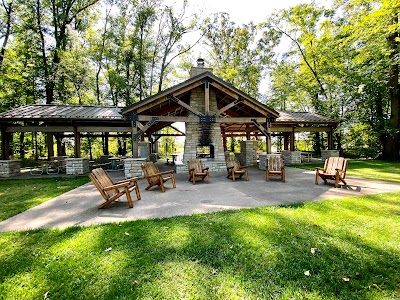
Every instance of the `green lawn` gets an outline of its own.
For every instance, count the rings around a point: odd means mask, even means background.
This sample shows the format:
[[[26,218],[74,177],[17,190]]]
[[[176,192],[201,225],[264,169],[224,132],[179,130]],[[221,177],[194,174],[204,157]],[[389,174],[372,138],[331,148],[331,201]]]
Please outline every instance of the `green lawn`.
[[[400,183],[400,162],[391,162],[375,160],[349,160],[348,170],[346,174],[347,176],[351,176],[363,178],[376,179]],[[311,170],[315,170],[315,167],[323,167],[324,163],[312,163],[308,164],[292,164],[287,166],[306,169]]]
[[[87,176],[80,177],[66,178],[65,177],[51,178],[23,179],[12,179],[0,180],[0,221],[4,220],[48,200],[75,188],[89,181]]]
[[[314,202],[284,207],[270,207],[164,219],[139,221],[89,227],[0,234],[0,295],[5,299],[345,299],[400,299],[400,193],[394,193]]]

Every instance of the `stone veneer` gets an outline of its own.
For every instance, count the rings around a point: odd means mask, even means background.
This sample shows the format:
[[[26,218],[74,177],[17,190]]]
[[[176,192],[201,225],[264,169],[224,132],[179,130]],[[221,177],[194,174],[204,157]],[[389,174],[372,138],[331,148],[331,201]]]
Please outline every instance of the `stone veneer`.
[[[332,157],[339,157],[339,150],[321,150],[321,155],[322,161],[325,161],[327,158]]]
[[[301,158],[301,152],[299,151],[293,151],[284,150],[282,153],[285,164],[300,164],[302,163]]]
[[[0,177],[6,178],[20,175],[21,165],[21,161],[19,160],[0,160]]]
[[[129,159],[124,159],[124,170],[125,178],[129,179],[130,178],[136,177],[143,178],[144,176],[141,166],[142,163],[146,162],[146,158],[127,158]]]
[[[66,161],[66,174],[69,175],[82,175],[90,172],[89,164],[89,159],[85,158],[67,158]]]
[[[240,160],[241,164],[248,166],[255,166],[257,163],[257,141],[253,140],[249,140],[245,141],[241,141],[240,145],[241,151],[240,156]]]
[[[199,123],[199,117],[189,112],[189,119],[193,120],[193,122],[185,122],[186,127],[185,134],[186,135],[184,149],[182,164],[176,164],[176,173],[182,173],[187,172],[187,161],[196,158],[196,154],[197,146],[199,146],[201,134],[201,123]],[[214,158],[205,158],[201,160],[205,166],[210,168],[210,171],[225,171],[226,169],[225,158],[221,131],[219,123],[211,123],[211,140],[214,147]],[[197,87],[191,91],[190,106],[201,112],[205,112],[204,100],[205,96],[204,87]],[[217,112],[216,94],[210,87],[210,112]]]

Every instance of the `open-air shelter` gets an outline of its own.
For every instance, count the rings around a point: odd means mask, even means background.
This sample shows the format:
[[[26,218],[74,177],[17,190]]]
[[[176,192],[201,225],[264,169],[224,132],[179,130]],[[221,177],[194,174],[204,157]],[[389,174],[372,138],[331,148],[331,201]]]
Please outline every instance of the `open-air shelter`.
[[[284,136],[284,150],[291,152],[295,151],[295,132],[326,132],[328,137],[327,149],[333,149],[332,133],[338,122],[317,114],[304,112],[277,111],[255,99],[213,74],[211,69],[199,65],[191,69],[190,78],[174,86],[125,108],[108,106],[40,105],[29,105],[16,108],[0,114],[2,160],[10,159],[10,142],[13,132],[42,132],[47,134],[48,156],[54,155],[54,137],[59,144],[62,137],[74,137],[74,157],[81,157],[80,141],[81,137],[102,137],[104,142],[103,152],[108,155],[108,137],[127,136],[132,139],[132,157],[139,157],[138,142],[147,139],[150,152],[154,151],[153,145],[161,135],[160,130],[177,122],[185,122],[185,132],[176,131],[176,135],[186,135],[183,161],[198,157],[204,158],[211,163],[216,170],[225,169],[225,161],[226,141],[227,137],[243,136],[247,142],[251,142],[251,136],[266,136],[267,152],[271,152],[271,136],[275,135]],[[252,153],[256,151],[244,143],[242,151]]]

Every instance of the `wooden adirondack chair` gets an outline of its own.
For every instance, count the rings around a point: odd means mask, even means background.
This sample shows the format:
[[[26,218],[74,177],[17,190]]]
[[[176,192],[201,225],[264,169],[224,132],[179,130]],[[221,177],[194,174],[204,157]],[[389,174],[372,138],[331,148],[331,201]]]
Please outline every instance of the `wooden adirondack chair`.
[[[132,208],[133,206],[132,199],[130,194],[134,189],[138,200],[142,199],[141,198],[137,182],[138,178],[137,177],[117,182],[113,182],[109,175],[101,168],[96,168],[98,169],[93,169],[89,177],[98,190],[105,200],[106,202],[100,205],[98,208],[103,208],[114,201],[120,198],[121,196],[126,195],[129,207]]]
[[[279,155],[267,155],[266,164],[266,181],[269,181],[269,177],[272,176],[281,176],[281,181],[285,183],[285,173],[284,162],[281,156]]]
[[[206,177],[206,182],[209,183],[209,169],[208,167],[204,168],[204,167],[201,160],[197,159],[193,159],[189,161],[188,161],[189,181],[193,181],[192,182],[194,185],[196,181],[196,178],[201,178],[203,181]]]
[[[141,165],[141,167],[144,173],[144,175],[149,184],[149,186],[145,188],[147,190],[156,185],[161,187],[162,192],[165,192],[164,183],[165,182],[169,180],[173,181],[172,182],[173,188],[176,188],[176,185],[174,176],[174,172],[173,170],[162,172],[160,172],[157,166],[152,162],[146,162]],[[170,175],[166,177],[165,176],[165,175]]]
[[[235,159],[230,159],[226,161],[228,175],[227,178],[232,177],[232,180],[235,181],[237,177],[238,178],[242,178],[243,175],[245,175],[247,181],[249,180],[248,177],[248,173],[247,166],[241,166],[240,162],[238,159],[234,158]]]
[[[348,160],[347,160],[342,157],[329,157],[329,158],[325,160],[325,163],[324,168],[316,168],[315,184],[319,185],[318,184],[319,176],[323,179],[325,183],[327,183],[327,179],[334,180],[335,180],[335,188],[337,188],[339,184],[339,181],[342,181],[345,185],[347,184],[345,180],[346,173],[348,162]]]

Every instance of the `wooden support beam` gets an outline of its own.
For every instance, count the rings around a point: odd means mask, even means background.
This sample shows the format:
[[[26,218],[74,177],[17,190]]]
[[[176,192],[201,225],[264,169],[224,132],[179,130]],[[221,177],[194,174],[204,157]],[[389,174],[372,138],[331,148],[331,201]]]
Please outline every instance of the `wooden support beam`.
[[[132,156],[133,158],[137,158],[138,156],[138,141],[135,137],[138,131],[137,124],[139,122],[132,122],[131,133],[132,131],[132,139],[131,137],[132,143]]]
[[[74,150],[75,158],[80,158],[81,156],[81,139],[80,132],[75,128],[74,132],[75,144]]]
[[[201,112],[187,104],[181,100],[172,95],[171,94],[169,99],[170,99],[180,105],[188,110],[194,114],[198,116],[204,115]]]
[[[237,105],[238,104],[243,102],[244,101],[240,98],[236,100],[223,107],[217,111],[216,115],[218,116],[227,110]]]
[[[214,81],[212,82],[210,82],[210,84],[220,90],[224,93],[230,96],[235,99],[239,99],[239,95],[233,92],[229,89],[222,85]]]
[[[209,82],[207,79],[204,84],[205,84],[205,112],[207,115],[210,110],[210,93]]]

